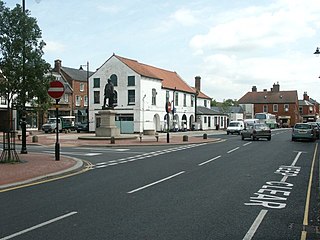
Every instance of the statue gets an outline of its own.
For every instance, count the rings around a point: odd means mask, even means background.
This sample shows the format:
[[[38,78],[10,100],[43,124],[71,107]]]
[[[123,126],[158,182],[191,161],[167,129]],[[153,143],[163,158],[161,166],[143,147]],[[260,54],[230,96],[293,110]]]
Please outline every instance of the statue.
[[[103,109],[108,108],[109,108],[113,109],[114,101],[114,97],[115,95],[114,90],[114,86],[110,79],[108,79],[108,82],[105,87],[104,92],[104,102],[102,107]],[[106,101],[108,98],[108,104],[106,108]]]

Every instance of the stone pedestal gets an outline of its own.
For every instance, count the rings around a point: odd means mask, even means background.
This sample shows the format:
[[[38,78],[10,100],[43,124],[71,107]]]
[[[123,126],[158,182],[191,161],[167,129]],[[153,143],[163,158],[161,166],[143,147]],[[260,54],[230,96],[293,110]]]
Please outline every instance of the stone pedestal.
[[[115,124],[115,114],[116,114],[114,110],[102,110],[98,112],[100,115],[101,116],[101,120],[100,127],[96,128],[96,136],[99,137],[115,137],[120,135],[120,129],[117,128]]]

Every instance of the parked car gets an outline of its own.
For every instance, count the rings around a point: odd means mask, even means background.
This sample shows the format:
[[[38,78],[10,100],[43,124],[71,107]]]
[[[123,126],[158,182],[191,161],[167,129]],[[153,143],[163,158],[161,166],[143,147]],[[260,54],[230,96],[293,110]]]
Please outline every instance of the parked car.
[[[242,140],[246,139],[244,138],[249,138],[254,141],[254,140],[258,140],[261,138],[266,138],[269,142],[271,139],[271,131],[269,127],[266,124],[262,123],[252,123],[254,124],[247,125],[243,131],[241,132]]]
[[[302,140],[306,140],[315,141],[316,139],[316,131],[314,127],[310,124],[306,123],[298,123],[294,125],[292,132],[292,141],[295,141],[299,139]]]
[[[75,128],[78,133],[80,133],[82,131],[88,132],[89,128],[88,123],[86,122],[78,122],[77,124],[76,122]]]
[[[56,122],[56,118],[49,118],[47,122],[46,123],[42,125],[42,131],[46,132],[44,133],[55,132],[57,127],[55,126],[57,126]],[[61,119],[59,117],[58,120],[58,128],[60,132],[62,129],[61,123]]]
[[[309,124],[313,126],[316,131],[316,138],[319,139],[320,135],[320,127],[318,123],[316,122],[306,122]]]
[[[228,126],[226,132],[227,130],[227,135],[236,133],[236,134],[240,135],[242,130],[244,129],[244,122],[242,121],[231,121]]]

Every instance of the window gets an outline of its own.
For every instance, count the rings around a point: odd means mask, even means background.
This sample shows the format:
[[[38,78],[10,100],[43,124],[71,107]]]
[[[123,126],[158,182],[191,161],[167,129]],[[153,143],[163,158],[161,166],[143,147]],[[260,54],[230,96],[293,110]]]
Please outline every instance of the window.
[[[207,107],[207,100],[204,100],[204,107]]]
[[[195,96],[193,95],[191,95],[191,107],[194,107]]]
[[[273,107],[273,112],[278,112],[278,104],[274,104]]]
[[[94,78],[93,81],[93,88],[100,88],[100,78]]]
[[[204,123],[207,123],[207,117],[205,115],[204,119]]]
[[[183,105],[185,108],[187,105],[187,100],[186,102],[187,97],[186,94],[184,94]]]
[[[86,96],[84,96],[84,106],[88,106],[88,97]]]
[[[135,86],[135,76],[128,76],[128,86]]]
[[[94,104],[99,104],[100,102],[100,91],[94,91]]]
[[[128,105],[134,105],[135,103],[135,90],[128,90]]]
[[[302,114],[303,112],[303,108],[301,107],[299,107],[299,113]]]
[[[268,111],[268,107],[269,106],[265,105],[263,107],[263,112],[267,113]]]
[[[110,76],[110,79],[114,86],[118,86],[117,81],[117,75],[113,74]]]
[[[178,92],[175,92],[175,95],[174,106],[178,106],[179,104],[179,100],[178,95],[179,97]]]
[[[170,94],[169,96],[169,91],[166,91],[166,102],[169,102],[169,98]]]
[[[156,105],[156,96],[157,94],[156,89],[153,88],[152,91],[152,105]]]
[[[7,103],[6,98],[5,97],[1,97],[1,105],[6,105]]]
[[[63,97],[64,102],[67,103],[69,102],[69,94],[65,93]]]
[[[76,106],[80,106],[81,104],[81,97],[80,96],[76,96]]]
[[[287,112],[289,111],[289,104],[284,104],[284,111]]]
[[[80,83],[80,92],[83,92],[84,90],[84,84],[82,83]]]

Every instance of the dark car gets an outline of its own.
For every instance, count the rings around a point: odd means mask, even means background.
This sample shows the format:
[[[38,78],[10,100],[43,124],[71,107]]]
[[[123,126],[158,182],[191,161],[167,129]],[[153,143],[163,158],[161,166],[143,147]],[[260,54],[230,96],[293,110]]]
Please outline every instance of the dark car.
[[[255,124],[247,125],[246,128],[241,132],[242,140],[246,139],[244,138],[249,138],[254,141],[255,140],[257,140],[261,138],[266,138],[269,142],[271,139],[271,131],[269,127],[265,124],[261,123],[253,123]]]
[[[301,140],[306,140],[315,141],[316,139],[316,131],[314,127],[310,124],[306,123],[298,123],[294,125],[292,132],[292,141]]]
[[[87,132],[89,131],[89,127],[87,122],[78,122],[77,124],[76,122],[75,128],[78,133],[80,133],[82,131]]]

